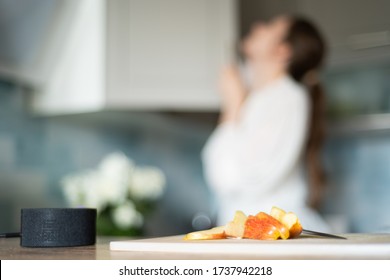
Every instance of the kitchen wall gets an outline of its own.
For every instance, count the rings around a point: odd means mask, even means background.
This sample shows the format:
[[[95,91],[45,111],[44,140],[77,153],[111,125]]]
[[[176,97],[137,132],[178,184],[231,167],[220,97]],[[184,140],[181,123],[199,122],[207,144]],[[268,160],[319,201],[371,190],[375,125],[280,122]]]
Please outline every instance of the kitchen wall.
[[[329,176],[328,196],[325,205],[324,213],[342,213],[346,219],[348,227],[351,231],[364,232],[390,232],[390,218],[388,214],[390,210],[390,78],[390,64],[385,62],[378,64],[357,65],[340,69],[334,69],[328,72],[325,77],[328,101],[329,133],[325,154],[325,160]]]
[[[215,124],[215,116],[182,114],[179,118],[174,114],[107,112],[91,114],[49,118],[38,117],[29,113],[28,106],[29,93],[16,85],[0,81],[0,232],[19,230],[19,209],[23,207],[60,207],[65,205],[60,189],[59,180],[67,173],[96,166],[102,157],[111,152],[120,150],[141,165],[156,165],[164,171],[167,177],[167,190],[156,211],[147,222],[147,235],[163,235],[183,233],[191,229],[191,222],[194,216],[202,212],[213,218],[215,211],[210,194],[203,179],[199,154],[206,139]]]

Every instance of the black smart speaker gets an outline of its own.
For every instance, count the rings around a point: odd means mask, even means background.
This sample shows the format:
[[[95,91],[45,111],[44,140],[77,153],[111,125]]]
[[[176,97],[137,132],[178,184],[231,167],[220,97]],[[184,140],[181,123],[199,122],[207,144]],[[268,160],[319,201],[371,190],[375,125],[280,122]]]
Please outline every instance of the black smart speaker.
[[[96,240],[96,217],[97,213],[96,209],[80,208],[34,208],[30,209],[21,209],[21,246],[28,247],[65,247],[91,245],[95,244]]]

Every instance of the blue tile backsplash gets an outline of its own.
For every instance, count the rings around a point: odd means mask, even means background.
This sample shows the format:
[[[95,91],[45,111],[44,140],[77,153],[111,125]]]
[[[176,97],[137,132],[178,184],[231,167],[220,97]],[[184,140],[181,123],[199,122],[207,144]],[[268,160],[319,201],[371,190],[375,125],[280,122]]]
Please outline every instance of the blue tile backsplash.
[[[349,229],[354,232],[390,232],[390,218],[388,214],[390,211],[390,133],[386,132],[371,132],[371,134],[348,136],[329,139],[327,143],[326,156],[327,169],[329,174],[329,181],[328,196],[326,201],[325,212],[330,213],[343,213],[347,219]]]

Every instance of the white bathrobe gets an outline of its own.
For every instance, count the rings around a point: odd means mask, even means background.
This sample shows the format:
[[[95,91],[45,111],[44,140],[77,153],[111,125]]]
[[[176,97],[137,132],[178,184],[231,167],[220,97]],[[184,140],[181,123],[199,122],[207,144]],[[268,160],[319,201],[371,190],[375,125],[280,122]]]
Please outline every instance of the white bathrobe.
[[[236,210],[241,210],[248,214],[256,215],[260,210],[269,213],[272,206],[277,206],[288,211],[292,211],[297,214],[304,228],[320,231],[329,231],[329,228],[317,213],[306,206],[308,187],[304,172],[303,153],[307,136],[310,111],[310,104],[307,90],[288,76],[283,76],[260,90],[250,93],[242,108],[238,122],[224,123],[220,124],[210,137],[203,151],[202,156],[206,180],[216,195],[219,205],[218,224],[224,224],[232,219]]]

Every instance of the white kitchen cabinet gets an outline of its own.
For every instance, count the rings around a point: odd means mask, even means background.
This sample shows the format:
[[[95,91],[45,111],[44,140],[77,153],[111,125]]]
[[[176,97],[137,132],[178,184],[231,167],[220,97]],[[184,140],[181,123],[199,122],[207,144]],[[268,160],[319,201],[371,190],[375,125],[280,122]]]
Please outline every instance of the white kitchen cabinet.
[[[32,105],[35,112],[46,114],[51,114],[123,109],[156,110],[193,110],[200,111],[218,109],[218,96],[216,92],[216,83],[220,67],[232,59],[237,27],[235,0],[83,0],[78,4],[77,11],[69,22],[69,32],[59,55],[59,63],[53,67],[52,74],[44,85],[38,89],[32,99]]]
[[[201,110],[217,108],[218,98],[216,91],[217,74],[222,64],[228,60],[232,53],[236,31],[233,0],[119,0],[108,2],[108,25],[107,106],[115,108],[127,108],[131,107],[146,108],[156,108]]]

